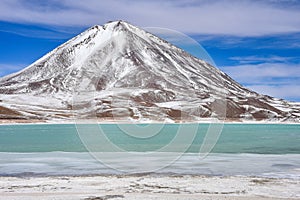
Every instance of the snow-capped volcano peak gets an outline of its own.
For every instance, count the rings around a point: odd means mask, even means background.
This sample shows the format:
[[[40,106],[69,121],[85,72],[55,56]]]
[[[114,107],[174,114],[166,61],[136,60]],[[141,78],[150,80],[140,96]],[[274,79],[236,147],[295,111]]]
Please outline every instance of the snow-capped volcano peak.
[[[10,75],[0,79],[0,108],[3,107],[18,111],[20,117],[33,117],[49,119],[56,118],[68,118],[73,113],[86,117],[96,116],[104,118],[116,117],[127,120],[159,119],[182,120],[196,120],[206,117],[218,117],[222,115],[219,110],[226,110],[225,117],[233,119],[269,119],[274,118],[278,120],[299,119],[299,107],[282,100],[278,100],[255,93],[243,87],[221,71],[207,63],[192,56],[181,49],[135,26],[123,21],[108,22],[102,26],[97,25],[92,27],[53,50],[20,72]],[[36,99],[28,102],[23,99]],[[43,100],[46,96],[48,101]]]
[[[62,70],[66,68],[70,68],[72,65],[82,61],[84,57],[86,57],[95,50],[96,47],[105,42],[116,34],[120,34],[115,30],[120,30],[120,23],[125,24],[126,22],[117,21],[108,23],[102,26],[96,25],[90,28],[51,51],[35,62],[21,71],[11,75],[2,78],[2,80],[13,80],[17,79],[25,81],[27,77],[31,81],[35,79],[37,80],[42,77],[37,76],[25,77],[25,75],[33,73],[36,71],[42,72],[49,71],[48,75],[52,76],[56,74],[60,74]],[[42,78],[45,78],[46,74],[44,74]],[[51,65],[52,61],[55,65]],[[43,69],[44,71],[40,71],[39,69]]]

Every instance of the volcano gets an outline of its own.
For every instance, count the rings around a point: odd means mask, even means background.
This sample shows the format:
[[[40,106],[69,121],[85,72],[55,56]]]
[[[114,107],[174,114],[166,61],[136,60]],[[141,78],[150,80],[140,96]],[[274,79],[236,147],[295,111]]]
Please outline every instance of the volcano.
[[[196,122],[207,119],[218,119],[236,121],[283,121],[300,122],[300,104],[259,94],[242,86],[217,68],[158,37],[124,21],[116,21],[107,23],[102,26],[97,25],[92,27],[53,50],[23,70],[0,79],[0,119],[25,120],[69,120],[73,118],[90,119],[113,120],[141,122],[150,121],[185,122]]]

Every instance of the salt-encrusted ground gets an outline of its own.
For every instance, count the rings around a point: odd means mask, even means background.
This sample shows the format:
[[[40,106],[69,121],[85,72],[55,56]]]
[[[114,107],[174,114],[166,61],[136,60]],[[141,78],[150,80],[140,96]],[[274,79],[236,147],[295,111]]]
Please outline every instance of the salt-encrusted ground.
[[[213,199],[254,200],[300,199],[300,181],[289,179],[271,179],[251,177],[217,177],[195,176],[169,176],[147,175],[141,175],[123,176],[114,175],[112,176],[89,176],[67,177],[27,177],[23,178],[17,177],[0,177],[0,199],[7,200],[30,200],[34,199],[57,200],[77,200],[126,199],[197,199],[206,200]]]

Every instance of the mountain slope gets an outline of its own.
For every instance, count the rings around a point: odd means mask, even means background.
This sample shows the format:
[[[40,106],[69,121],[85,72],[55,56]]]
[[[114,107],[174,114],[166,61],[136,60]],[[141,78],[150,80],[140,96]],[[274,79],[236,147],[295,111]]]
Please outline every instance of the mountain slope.
[[[196,121],[205,118],[215,118],[235,120],[254,120],[299,121],[300,111],[300,105],[258,94],[243,87],[221,71],[205,62],[194,57],[173,45],[122,20],[108,23],[102,26],[94,26],[50,52],[40,59],[20,72],[4,77],[0,81],[0,117],[5,118],[12,117],[6,113],[9,109],[15,118],[33,119],[68,119],[73,116],[83,118],[92,118],[96,117],[104,119],[151,121]]]

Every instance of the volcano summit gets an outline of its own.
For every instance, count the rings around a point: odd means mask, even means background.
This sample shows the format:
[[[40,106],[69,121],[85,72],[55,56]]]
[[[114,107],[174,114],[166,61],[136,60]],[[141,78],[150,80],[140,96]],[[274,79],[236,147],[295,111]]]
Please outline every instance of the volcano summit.
[[[250,120],[283,121],[300,122],[300,104],[274,98],[260,94],[245,88],[215,67],[189,54],[183,50],[150,33],[123,21],[114,21],[101,26],[94,26],[68,41],[47,54],[23,70],[0,79],[0,118],[16,120],[50,120],[57,119],[68,120],[74,117],[83,119],[96,118],[103,120],[140,121],[197,122],[204,119],[216,118],[237,121]]]

